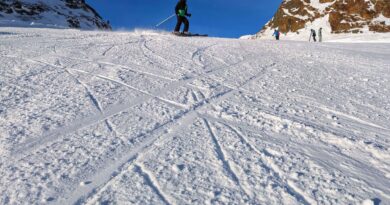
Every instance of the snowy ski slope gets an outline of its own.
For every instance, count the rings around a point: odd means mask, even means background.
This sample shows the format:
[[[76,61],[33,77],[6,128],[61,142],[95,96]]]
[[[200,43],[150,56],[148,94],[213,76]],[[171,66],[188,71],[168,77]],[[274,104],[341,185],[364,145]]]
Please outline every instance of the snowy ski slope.
[[[82,32],[74,30],[0,28],[0,204],[362,204],[390,204],[390,44],[356,44],[259,41],[210,38],[179,38],[164,33],[142,32]]]

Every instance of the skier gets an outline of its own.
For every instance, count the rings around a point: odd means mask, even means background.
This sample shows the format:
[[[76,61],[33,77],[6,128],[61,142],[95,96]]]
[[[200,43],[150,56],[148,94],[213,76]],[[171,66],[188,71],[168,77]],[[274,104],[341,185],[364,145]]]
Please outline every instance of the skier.
[[[315,43],[316,41],[316,33],[314,29],[311,29],[311,36],[309,40],[310,40],[312,36],[313,39]]]
[[[274,37],[275,35],[276,40],[279,40],[280,36],[280,33],[278,29],[275,29],[273,35]]]
[[[183,34],[186,35],[190,35],[189,30],[189,22],[187,18],[185,17],[191,17],[191,15],[192,14],[188,13],[188,8],[186,0],[179,0],[175,8],[175,12],[177,17],[177,23],[173,34],[180,35],[180,29],[183,22],[184,24],[184,29]]]
[[[318,32],[319,40],[319,42],[322,42],[322,27],[321,27]]]

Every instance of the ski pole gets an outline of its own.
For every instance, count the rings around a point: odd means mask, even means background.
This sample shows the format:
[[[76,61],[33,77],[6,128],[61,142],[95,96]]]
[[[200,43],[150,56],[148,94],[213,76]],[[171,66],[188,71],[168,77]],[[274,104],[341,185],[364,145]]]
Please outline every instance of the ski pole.
[[[177,15],[175,14],[174,14],[170,16],[166,19],[161,22],[154,27],[158,27],[166,22],[175,16]]]

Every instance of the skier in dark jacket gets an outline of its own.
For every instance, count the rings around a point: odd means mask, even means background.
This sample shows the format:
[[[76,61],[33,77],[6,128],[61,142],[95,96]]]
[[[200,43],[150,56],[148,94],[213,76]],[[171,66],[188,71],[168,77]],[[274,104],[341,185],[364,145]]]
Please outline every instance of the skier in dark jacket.
[[[175,12],[177,17],[177,23],[174,32],[174,34],[180,34],[180,29],[183,22],[184,24],[184,29],[183,33],[186,35],[189,35],[189,22],[187,18],[185,17],[191,17],[191,15],[192,14],[188,13],[188,8],[186,0],[179,0],[175,8]]]
[[[316,31],[313,29],[311,29],[311,36],[313,39],[315,43],[316,41]]]
[[[278,29],[275,29],[273,35],[274,37],[275,35],[276,40],[279,40],[280,36],[280,33]]]

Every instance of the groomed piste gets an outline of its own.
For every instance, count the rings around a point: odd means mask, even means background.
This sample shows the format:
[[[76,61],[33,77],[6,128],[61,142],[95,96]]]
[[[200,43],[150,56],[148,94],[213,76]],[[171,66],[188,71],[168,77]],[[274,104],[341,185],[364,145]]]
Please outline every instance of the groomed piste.
[[[0,28],[0,204],[247,204],[390,204],[390,43],[334,43],[312,44],[306,42],[254,40],[243,40],[197,37],[184,38],[165,33],[146,31],[122,32],[103,32],[51,29],[15,28]]]

